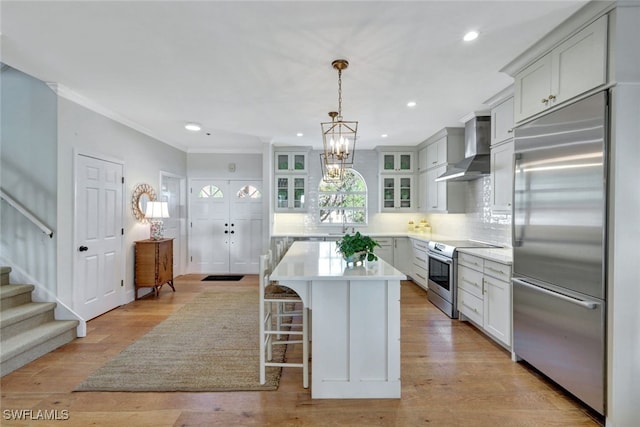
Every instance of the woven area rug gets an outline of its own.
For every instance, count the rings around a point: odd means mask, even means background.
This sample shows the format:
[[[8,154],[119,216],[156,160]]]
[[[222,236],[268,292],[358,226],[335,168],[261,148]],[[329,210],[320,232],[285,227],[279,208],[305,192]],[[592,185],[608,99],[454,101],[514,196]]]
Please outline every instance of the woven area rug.
[[[73,391],[129,391],[133,392],[150,391],[229,391],[274,390],[278,388],[282,368],[272,367],[267,368],[267,381],[265,385],[259,385],[259,297],[257,289],[242,289],[232,291],[216,290],[206,291],[176,312],[87,378]],[[284,359],[285,346],[274,346],[274,360],[280,361]]]

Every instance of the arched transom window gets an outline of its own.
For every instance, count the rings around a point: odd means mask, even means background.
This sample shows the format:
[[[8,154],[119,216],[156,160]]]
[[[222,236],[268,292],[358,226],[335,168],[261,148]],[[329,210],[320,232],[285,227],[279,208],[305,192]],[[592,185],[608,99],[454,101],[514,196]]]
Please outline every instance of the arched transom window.
[[[261,193],[257,188],[252,185],[244,185],[237,193],[237,197],[240,198],[245,198],[258,199],[262,197]]]
[[[198,198],[223,198],[224,196],[222,190],[218,187],[214,185],[207,185],[203,187],[202,187],[199,192],[198,194]]]
[[[333,182],[328,182],[321,180],[318,187],[318,196],[319,222],[322,224],[339,224],[362,225],[367,223],[367,189],[366,184],[362,176],[356,171],[352,169],[346,169],[343,181]]]

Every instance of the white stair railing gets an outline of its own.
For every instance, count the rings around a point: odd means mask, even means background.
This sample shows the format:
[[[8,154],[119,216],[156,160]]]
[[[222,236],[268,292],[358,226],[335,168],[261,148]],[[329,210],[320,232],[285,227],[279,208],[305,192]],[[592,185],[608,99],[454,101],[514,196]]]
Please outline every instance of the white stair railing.
[[[23,206],[2,189],[0,189],[0,197],[6,201],[10,205],[35,225],[43,232],[53,239],[54,232],[48,227],[40,220]]]

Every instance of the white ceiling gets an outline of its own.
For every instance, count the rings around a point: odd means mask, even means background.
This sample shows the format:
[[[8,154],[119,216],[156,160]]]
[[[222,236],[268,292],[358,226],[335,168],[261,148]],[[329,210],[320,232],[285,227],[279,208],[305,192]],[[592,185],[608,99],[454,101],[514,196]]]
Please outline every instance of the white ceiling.
[[[320,122],[329,120],[327,113],[337,109],[337,72],[330,66],[333,59],[346,58],[351,64],[343,73],[343,119],[360,121],[358,148],[372,148],[378,145],[416,145],[445,126],[461,126],[459,119],[474,110],[486,109],[483,102],[510,84],[512,79],[498,70],[585,4],[586,0],[546,1],[351,1],[117,1],[5,1],[0,2],[2,62],[44,81],[58,83],[151,136],[189,152],[261,152],[262,144],[322,146]],[[204,131],[192,134],[182,128],[186,121],[200,122]],[[461,41],[465,31],[478,30],[481,36],[471,44]],[[405,105],[412,99],[418,105],[410,109]]]

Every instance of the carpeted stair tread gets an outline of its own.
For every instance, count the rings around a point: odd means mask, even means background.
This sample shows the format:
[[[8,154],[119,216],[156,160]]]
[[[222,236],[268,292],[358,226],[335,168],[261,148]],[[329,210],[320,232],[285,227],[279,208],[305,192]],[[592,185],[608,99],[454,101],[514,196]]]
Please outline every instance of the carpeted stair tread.
[[[5,309],[0,312],[0,328],[5,328],[19,322],[49,311],[55,309],[57,303],[49,302],[32,302]]]
[[[35,289],[35,285],[19,284],[10,284],[8,285],[4,285],[0,286],[0,299],[4,299],[9,298],[13,296],[31,292]]]
[[[0,361],[8,360],[32,348],[72,329],[77,327],[79,321],[75,320],[55,320],[21,333],[2,342],[2,350],[0,356]]]

